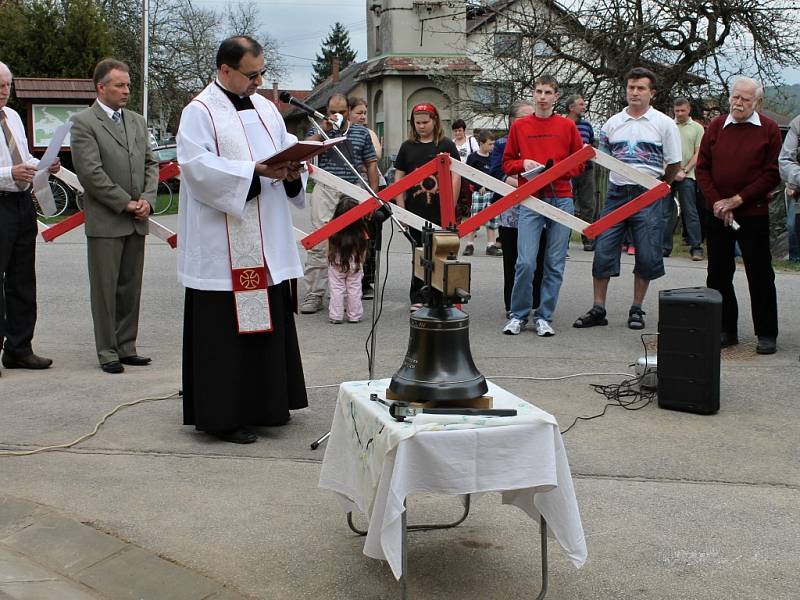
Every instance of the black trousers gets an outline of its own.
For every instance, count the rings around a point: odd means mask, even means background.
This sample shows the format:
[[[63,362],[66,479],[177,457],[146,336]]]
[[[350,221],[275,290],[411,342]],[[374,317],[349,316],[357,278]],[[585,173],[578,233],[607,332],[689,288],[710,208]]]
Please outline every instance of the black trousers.
[[[751,310],[756,336],[777,336],[778,332],[775,278],[769,241],[769,216],[736,217],[741,229],[735,232],[731,227],[725,227],[721,220],[708,213],[706,232],[707,236],[708,263],[707,270],[707,287],[718,290],[722,296],[722,331],[731,335],[737,335],[738,305],[733,284],[733,279],[736,268],[735,259],[735,243],[739,242],[750,294]]]
[[[518,232],[517,228],[499,226],[499,236],[503,250],[504,300],[505,312],[510,311],[511,298],[515,277],[515,266],[517,259],[517,246]],[[532,309],[535,310],[539,306],[541,286],[543,277],[547,230],[542,231],[537,259],[536,270],[533,281]]]
[[[35,238],[37,234],[36,215],[32,200],[28,192],[0,192],[0,345],[9,353],[19,357],[26,357],[32,353],[32,340],[37,316],[36,299],[35,255]]]

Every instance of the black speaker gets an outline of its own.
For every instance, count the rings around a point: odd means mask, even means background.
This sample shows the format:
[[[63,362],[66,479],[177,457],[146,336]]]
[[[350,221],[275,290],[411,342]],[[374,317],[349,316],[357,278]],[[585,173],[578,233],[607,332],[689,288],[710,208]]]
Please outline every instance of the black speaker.
[[[722,307],[722,297],[718,291],[702,287],[662,290],[659,294],[659,304],[657,373],[658,405],[662,408],[704,414],[713,414],[719,410],[720,381],[720,346]]]

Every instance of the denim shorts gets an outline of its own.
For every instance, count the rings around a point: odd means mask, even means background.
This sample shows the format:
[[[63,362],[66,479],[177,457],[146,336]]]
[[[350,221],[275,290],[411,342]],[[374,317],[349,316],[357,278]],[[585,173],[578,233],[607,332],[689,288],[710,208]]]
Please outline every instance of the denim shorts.
[[[635,264],[633,273],[642,279],[649,281],[659,278],[665,274],[661,241],[663,228],[660,201],[655,201],[619,223],[606,230],[596,238],[592,271],[593,277],[601,279],[619,276],[621,248],[626,231],[630,232],[635,250]],[[619,186],[609,182],[605,204],[598,218],[602,217],[630,201],[646,191],[644,187],[633,185]]]

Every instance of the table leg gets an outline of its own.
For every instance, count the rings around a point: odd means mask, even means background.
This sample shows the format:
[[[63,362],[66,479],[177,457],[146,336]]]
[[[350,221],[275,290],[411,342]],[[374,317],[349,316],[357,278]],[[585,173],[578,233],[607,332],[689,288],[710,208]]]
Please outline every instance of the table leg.
[[[466,520],[469,514],[471,505],[471,496],[467,493],[463,512],[459,519],[451,523],[443,524],[420,524],[407,526],[408,530],[429,530],[444,529],[456,527]],[[355,526],[352,515],[352,512],[347,512],[347,522],[350,529],[355,533],[362,536],[367,535],[368,531],[359,529]]]
[[[408,570],[407,557],[408,552],[407,545],[407,509],[405,509],[401,516],[401,556],[402,574],[400,580],[400,588],[401,600],[407,600],[407,574]]]
[[[541,550],[541,563],[542,581],[540,593],[537,595],[536,600],[543,600],[546,596],[548,584],[548,567],[547,544],[547,524],[545,518],[540,516],[540,528]]]

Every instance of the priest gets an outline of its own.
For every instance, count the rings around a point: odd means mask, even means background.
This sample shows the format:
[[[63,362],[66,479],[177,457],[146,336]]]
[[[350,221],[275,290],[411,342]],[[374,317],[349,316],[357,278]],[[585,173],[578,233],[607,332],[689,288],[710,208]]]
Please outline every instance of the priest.
[[[302,207],[304,199],[298,163],[283,162],[269,166],[260,161],[297,141],[287,130],[275,105],[256,93],[265,72],[263,47],[251,37],[237,36],[222,41],[216,57],[216,78],[183,109],[177,137],[177,156],[181,169],[178,239],[178,277],[185,290],[182,380],[183,384],[184,423],[227,442],[252,444],[258,436],[248,427],[285,425],[290,418],[290,411],[307,407],[307,397],[293,313],[295,282],[303,273],[292,225],[289,203]]]

